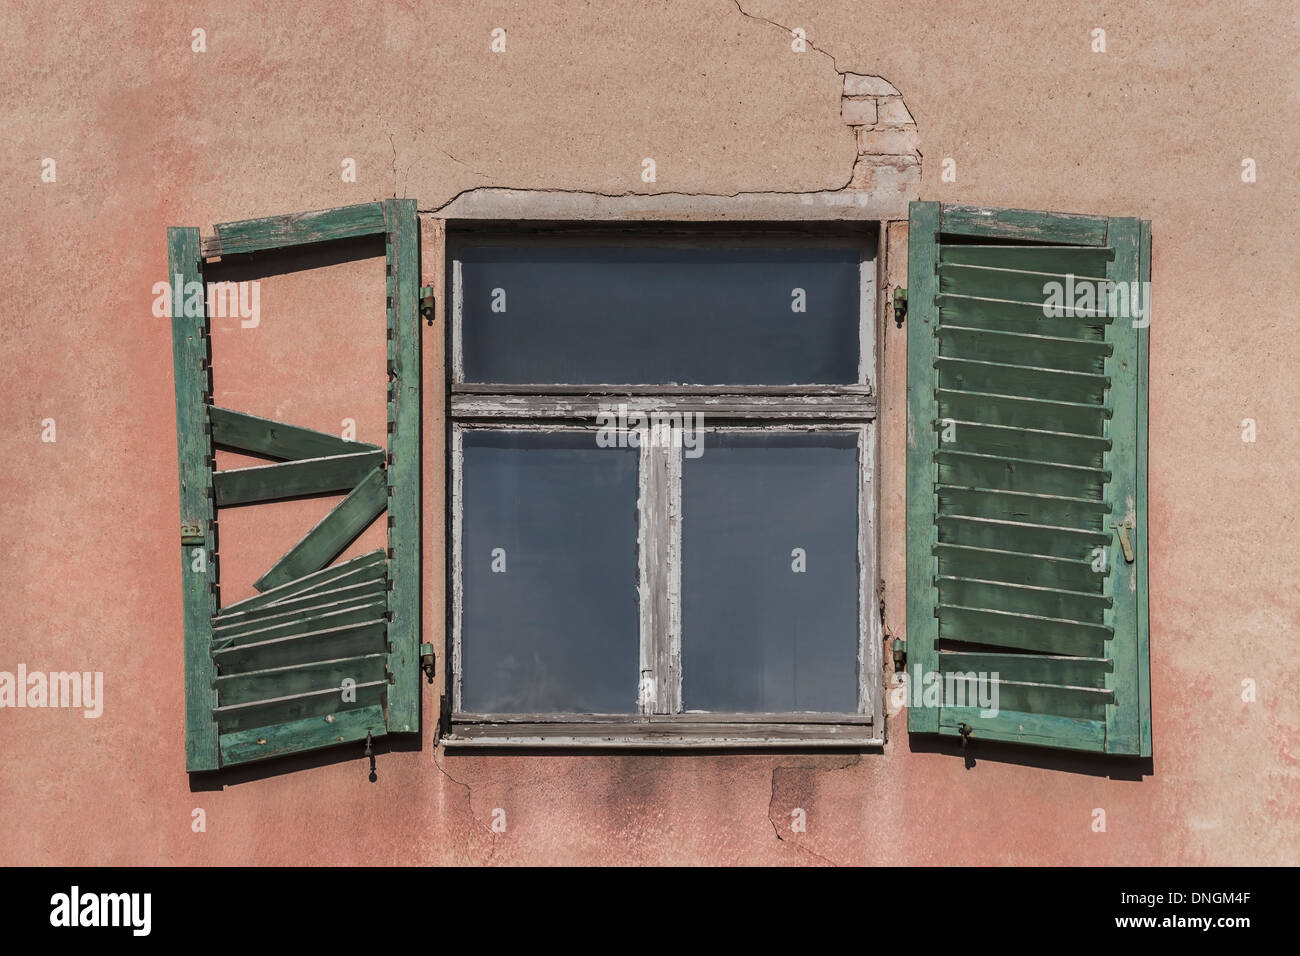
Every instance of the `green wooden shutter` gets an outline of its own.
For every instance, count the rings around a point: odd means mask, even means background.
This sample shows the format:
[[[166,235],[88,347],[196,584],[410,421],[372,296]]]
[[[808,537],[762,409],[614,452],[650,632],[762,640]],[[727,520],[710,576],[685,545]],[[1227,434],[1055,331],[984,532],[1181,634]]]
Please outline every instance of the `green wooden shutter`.
[[[398,732],[419,731],[419,519],[420,417],[418,225],[414,200],[392,200],[321,211],[217,225],[213,237],[201,239],[196,228],[173,228],[168,231],[180,482],[187,770],[201,771]],[[212,405],[211,356],[203,270],[204,260],[365,236],[384,237],[387,267],[388,413],[386,449]],[[255,583],[259,595],[219,608],[216,533],[221,507],[339,491],[348,494]],[[386,510],[388,547],[336,564],[340,551]],[[269,459],[268,465],[224,471],[214,470],[214,446]],[[344,679],[354,681],[355,695],[343,694]]]
[[[907,535],[909,730],[1116,754],[1151,755],[1147,601],[1147,321],[1141,294],[1149,277],[1150,224],[1140,220],[917,203],[911,205],[909,241]],[[972,686],[951,676],[996,674],[997,715],[982,715]],[[1065,314],[1048,316],[1043,304],[1056,301],[1049,283],[1060,283]]]

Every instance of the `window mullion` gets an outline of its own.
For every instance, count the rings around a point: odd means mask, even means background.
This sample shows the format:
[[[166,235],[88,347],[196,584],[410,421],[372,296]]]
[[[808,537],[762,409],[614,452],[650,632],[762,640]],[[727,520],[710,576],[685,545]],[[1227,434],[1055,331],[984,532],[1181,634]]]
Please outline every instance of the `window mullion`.
[[[674,539],[680,535],[680,449],[674,447],[672,428],[667,423],[655,423],[637,430],[640,445],[639,548],[640,587],[640,668],[637,707],[642,714],[669,714],[677,712],[680,695],[680,641],[674,637],[679,628],[673,619],[680,617],[679,601],[676,596],[680,588],[680,570],[676,555],[679,548]]]

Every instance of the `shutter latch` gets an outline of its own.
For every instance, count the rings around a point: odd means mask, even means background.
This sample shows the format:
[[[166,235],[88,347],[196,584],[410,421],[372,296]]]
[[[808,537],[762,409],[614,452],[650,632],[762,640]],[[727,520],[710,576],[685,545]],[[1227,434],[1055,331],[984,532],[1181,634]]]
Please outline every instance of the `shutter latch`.
[[[1129,518],[1123,522],[1115,525],[1117,531],[1119,536],[1121,548],[1125,559],[1127,563],[1133,563],[1135,560],[1135,553],[1130,539],[1128,534],[1128,530],[1134,527],[1133,519]]]
[[[434,649],[432,643],[422,643],[421,650],[420,664],[428,683],[432,684],[434,680],[435,670],[435,666]]]
[[[425,286],[420,288],[419,299],[419,310],[421,315],[425,317],[428,326],[432,326],[434,321],[434,308],[435,302],[433,286]]]
[[[908,293],[907,288],[897,287],[894,289],[893,304],[894,318],[897,328],[902,328],[907,311],[907,305]]]

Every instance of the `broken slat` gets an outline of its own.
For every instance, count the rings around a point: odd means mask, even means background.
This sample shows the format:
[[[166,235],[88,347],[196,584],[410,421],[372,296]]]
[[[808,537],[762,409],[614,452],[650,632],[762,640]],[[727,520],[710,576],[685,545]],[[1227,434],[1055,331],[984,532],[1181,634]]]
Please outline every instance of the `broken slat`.
[[[387,568],[383,549],[376,549],[333,566],[288,582],[222,608],[215,620],[219,621],[232,615],[307,593],[311,590],[334,586],[344,578],[360,573],[375,573],[376,568],[380,577]]]
[[[363,451],[378,450],[378,446],[369,443],[349,441],[334,435],[219,407],[213,406],[208,409],[213,444],[242,453],[286,460],[294,460],[348,454]]]
[[[349,495],[333,509],[266,573],[253,586],[261,592],[324,568],[386,508],[387,488],[384,470],[378,467],[373,469]]]
[[[213,621],[215,635],[219,637],[229,629],[255,621],[283,617],[296,613],[301,613],[333,606],[342,606],[362,600],[382,599],[386,591],[386,582],[381,576],[371,580],[348,584],[342,587],[328,589],[294,597],[281,602],[275,602],[240,612],[216,617]]]
[[[298,633],[350,623],[362,623],[382,617],[386,611],[386,601],[381,597],[367,601],[327,605],[269,618],[257,618],[216,631],[213,639],[214,647],[220,649]]]
[[[216,504],[220,507],[284,499],[353,489],[369,472],[382,464],[385,453],[380,449],[214,472],[212,477]]]
[[[940,232],[980,237],[1031,241],[1058,244],[1075,244],[1085,246],[1106,246],[1108,219],[1099,216],[945,204],[941,208]]]
[[[384,233],[386,226],[382,205],[378,203],[365,203],[315,211],[217,224],[214,235],[202,239],[202,255],[207,258],[232,255]]]

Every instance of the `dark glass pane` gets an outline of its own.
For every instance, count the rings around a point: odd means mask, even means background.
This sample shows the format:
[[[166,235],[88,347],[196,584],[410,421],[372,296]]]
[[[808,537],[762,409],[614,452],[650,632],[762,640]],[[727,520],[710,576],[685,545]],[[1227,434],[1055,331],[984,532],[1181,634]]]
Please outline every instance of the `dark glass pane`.
[[[671,246],[641,241],[618,245],[574,245],[537,242],[461,247],[463,369],[468,382],[576,384],[851,384],[859,381],[859,249],[854,246]]]
[[[705,433],[702,457],[684,459],[682,495],[682,661],[684,709],[723,712],[780,713],[803,711],[854,713],[858,707],[858,458],[856,433]]]
[[[630,713],[636,710],[639,661],[638,559],[637,544],[638,450],[596,447],[596,432],[535,433],[468,430],[463,434],[462,614],[462,709],[471,712],[516,712]]]

